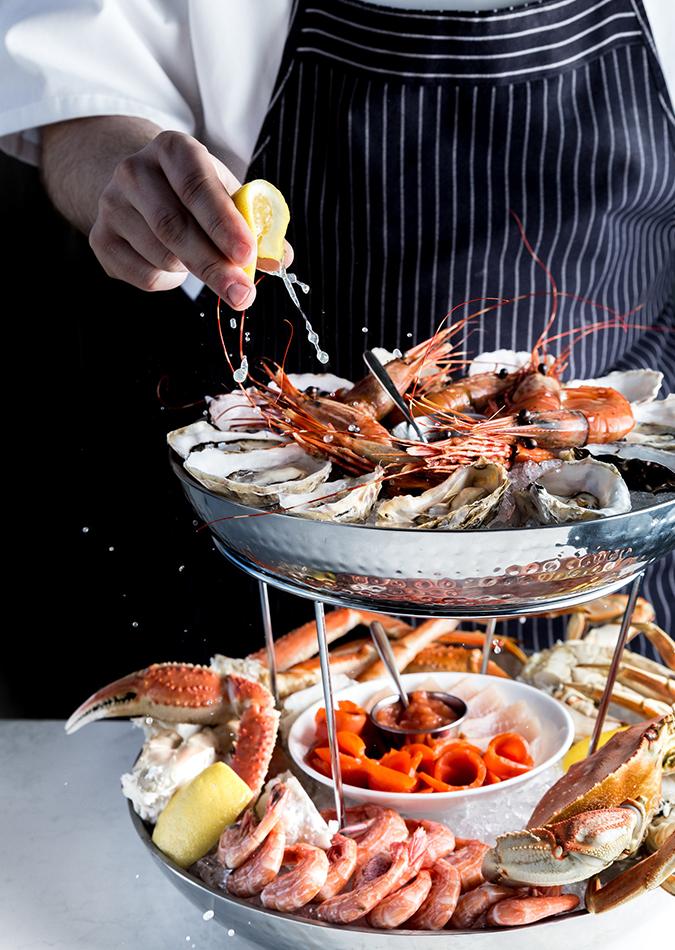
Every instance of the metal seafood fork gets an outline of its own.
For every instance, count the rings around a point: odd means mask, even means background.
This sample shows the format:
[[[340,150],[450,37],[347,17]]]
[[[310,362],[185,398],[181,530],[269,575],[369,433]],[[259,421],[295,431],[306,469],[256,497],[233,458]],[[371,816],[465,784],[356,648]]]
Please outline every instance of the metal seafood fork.
[[[399,409],[406,420],[416,433],[421,442],[425,443],[429,442],[427,438],[420,429],[403,398],[399,393],[392,381],[387,371],[385,366],[379,359],[372,350],[366,350],[363,355],[364,362],[373,376]]]

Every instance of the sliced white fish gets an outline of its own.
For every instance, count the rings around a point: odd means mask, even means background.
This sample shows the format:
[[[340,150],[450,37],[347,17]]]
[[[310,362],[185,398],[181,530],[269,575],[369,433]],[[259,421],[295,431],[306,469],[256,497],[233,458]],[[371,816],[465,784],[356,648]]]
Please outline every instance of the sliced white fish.
[[[479,718],[502,709],[507,704],[504,698],[497,688],[491,686],[483,689],[468,700],[464,700],[467,704],[467,718],[472,719]]]
[[[192,450],[198,446],[211,444],[219,447],[224,451],[243,451],[254,447],[258,442],[279,443],[284,442],[284,438],[266,429],[243,434],[239,431],[222,431],[203,419],[184,427],[174,430],[167,434],[167,441],[169,445],[181,458],[186,459]]]
[[[451,694],[463,699],[466,703],[485,689],[484,682],[474,675],[470,674],[455,682],[449,690]]]
[[[482,748],[486,747],[494,736],[504,732],[517,732],[530,743],[534,742],[540,734],[540,729],[538,721],[526,703],[522,700],[506,706],[484,716],[464,720],[461,727],[462,734],[466,739]]]
[[[565,388],[576,388],[582,386],[593,386],[613,388],[624,396],[627,401],[631,403],[635,413],[635,407],[641,407],[654,401],[661,387],[664,377],[662,372],[649,369],[637,369],[625,371],[614,371],[604,376],[593,379],[575,379],[565,383]]]

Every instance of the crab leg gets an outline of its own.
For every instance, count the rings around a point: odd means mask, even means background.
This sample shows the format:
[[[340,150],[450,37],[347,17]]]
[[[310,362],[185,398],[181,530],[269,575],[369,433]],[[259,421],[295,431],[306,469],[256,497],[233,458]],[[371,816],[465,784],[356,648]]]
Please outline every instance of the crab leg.
[[[375,661],[376,653],[371,641],[363,639],[344,644],[330,651],[329,660],[332,674],[345,674],[354,678],[366,670]],[[288,670],[278,674],[279,697],[284,698],[290,694],[318,683],[321,677],[319,657],[314,657],[292,667]]]
[[[675,832],[673,832],[662,846],[655,852],[624,871],[607,884],[600,886],[597,877],[589,881],[586,894],[586,907],[593,913],[599,913],[612,909],[653,888],[667,883],[669,877],[675,873]]]
[[[670,703],[675,702],[675,677],[658,675],[638,668],[627,663],[622,663],[618,675],[619,681],[625,685],[631,687],[650,698]]]
[[[608,701],[616,704],[639,714],[646,719],[657,718],[666,714],[671,711],[671,706],[667,703],[644,697],[637,692],[622,685],[616,683],[608,695]],[[582,681],[578,678],[583,671],[576,669],[573,683],[563,685],[570,686],[583,694],[597,701],[602,701],[607,693],[607,686],[591,681]]]
[[[399,637],[410,631],[410,627],[403,621],[368,611],[362,611],[350,608],[337,608],[326,615],[326,638],[328,644],[338,639],[360,624],[368,624],[374,619],[381,622],[390,636]],[[277,670],[283,672],[296,664],[312,657],[317,653],[317,627],[315,621],[311,621],[275,640],[275,653]],[[264,648],[250,655],[247,659],[254,659],[266,665],[267,653]]]
[[[465,631],[459,630],[439,636],[436,642],[440,644],[469,646],[482,648],[485,642],[486,634],[480,631]],[[527,656],[512,638],[499,635],[494,638],[493,648],[497,653],[497,648],[505,650],[510,653],[524,665],[527,661]]]
[[[675,670],[675,641],[661,628],[652,622],[633,623],[637,631],[643,633],[652,644],[662,658],[666,666],[671,670]]]

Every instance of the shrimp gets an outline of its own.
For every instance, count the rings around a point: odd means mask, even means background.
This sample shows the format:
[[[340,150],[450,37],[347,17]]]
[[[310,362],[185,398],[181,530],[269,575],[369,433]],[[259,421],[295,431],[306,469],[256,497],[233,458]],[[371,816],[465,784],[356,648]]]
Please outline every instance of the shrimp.
[[[408,921],[408,926],[413,929],[424,930],[440,930],[446,925],[452,916],[458,901],[461,889],[461,882],[460,875],[457,869],[448,863],[446,859],[441,859],[431,868],[430,873],[432,883],[427,897],[415,914]]]
[[[426,848],[426,832],[422,829],[417,829],[409,840],[393,842],[390,849],[391,863],[388,869],[378,876],[347,893],[337,895],[320,904],[316,910],[315,915],[318,919],[335,924],[347,924],[370,913],[377,904],[393,891],[399,887],[406,878],[411,866],[419,868]]]
[[[313,900],[325,882],[328,874],[329,864],[327,855],[321,848],[304,843],[298,843],[286,849],[283,858],[283,865],[292,865],[292,869],[279,875],[262,890],[260,897],[263,906],[279,911],[288,912],[296,910]]]
[[[340,893],[353,874],[357,864],[357,844],[353,839],[338,833],[332,838],[332,846],[327,853],[329,868],[326,880],[315,897],[319,900],[324,901]]]
[[[464,377],[452,381],[442,389],[425,395],[415,399],[411,407],[414,416],[433,414],[439,411],[462,412],[483,412],[492,400],[513,388],[515,382],[521,378],[521,374],[502,371],[497,373],[482,373]]]
[[[460,876],[462,891],[471,890],[483,882],[482,865],[484,855],[490,850],[490,846],[478,840],[470,839],[457,839],[455,851],[442,860],[456,868]]]
[[[563,409],[538,412],[521,411],[517,417],[507,417],[477,424],[474,428],[474,434],[491,435],[498,437],[533,439],[536,445],[548,449],[581,447],[589,443],[604,443],[618,441],[633,429],[635,422],[630,403],[617,391],[608,387],[582,386],[561,391]]]
[[[358,823],[362,822],[366,823],[366,833],[357,838],[358,854],[357,863],[359,867],[365,865],[372,857],[384,851],[393,843],[405,841],[408,837],[408,830],[403,819],[395,810],[373,805],[364,805],[346,809],[346,816],[349,821]],[[349,834],[349,828],[344,828],[342,834]]]
[[[450,921],[450,927],[457,929],[469,929],[473,927],[482,915],[498,902],[510,897],[521,896],[526,896],[528,892],[526,888],[519,892],[506,886],[489,883],[484,883],[476,888],[461,895]]]
[[[488,911],[486,917],[486,923],[490,925],[503,926],[515,926],[528,924],[546,917],[570,911],[576,908],[579,903],[579,898],[575,895],[567,894],[556,896],[547,896],[516,898],[508,898],[493,905]]]
[[[422,866],[424,868],[430,868],[440,859],[451,853],[455,847],[455,837],[450,828],[441,823],[428,820],[407,820],[406,825],[411,833],[418,827],[423,827],[427,834],[427,851]]]
[[[241,820],[234,825],[225,829],[220,838],[217,851],[217,858],[220,863],[233,869],[241,866],[264,841],[270,832],[280,820],[288,795],[287,785],[280,783],[273,788],[268,801],[266,811],[261,821],[257,822],[253,810],[249,809]]]
[[[244,864],[240,865],[229,877],[227,883],[227,890],[239,897],[247,897],[257,895],[278,876],[284,855],[286,837],[285,833],[279,821],[271,830],[264,841]]]
[[[400,394],[405,393],[421,371],[447,356],[451,349],[449,338],[456,327],[450,327],[440,332],[430,339],[419,344],[406,352],[405,356],[390,360],[386,365],[387,374]],[[377,420],[384,418],[395,406],[393,401],[370,373],[350,389],[336,394],[336,400],[366,412]]]
[[[414,879],[386,897],[371,911],[368,917],[368,922],[372,927],[384,929],[391,929],[399,927],[413,915],[420,907],[427,897],[432,885],[431,875],[427,870],[421,870]]]

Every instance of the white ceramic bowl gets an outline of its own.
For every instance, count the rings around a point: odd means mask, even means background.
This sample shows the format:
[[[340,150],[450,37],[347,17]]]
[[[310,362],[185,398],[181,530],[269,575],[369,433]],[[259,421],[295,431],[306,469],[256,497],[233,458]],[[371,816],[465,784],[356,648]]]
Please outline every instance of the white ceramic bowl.
[[[539,721],[541,732],[535,747],[535,765],[530,771],[505,782],[464,791],[446,792],[422,795],[384,792],[345,785],[344,792],[347,799],[358,802],[390,806],[411,817],[451,817],[454,810],[464,809],[470,802],[483,805],[504,795],[505,791],[519,785],[521,789],[538,775],[560,760],[572,743],[574,732],[572,719],[562,705],[546,694],[528,685],[512,680],[469,673],[477,682],[483,681],[485,686],[497,686],[507,703],[525,701]],[[325,704],[321,701],[312,705],[300,715],[291,728],[288,739],[289,752],[301,770],[320,784],[332,787],[332,780],[313,769],[304,760],[315,742],[315,713]],[[452,685],[468,675],[465,673],[416,673],[402,675],[402,681],[407,690],[425,687],[433,680],[438,689],[452,692]],[[391,687],[387,679],[378,679],[347,688],[336,694],[336,701],[345,698],[363,706],[374,694]]]

